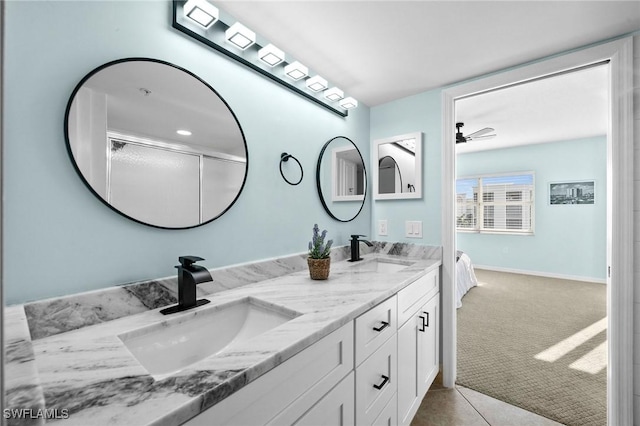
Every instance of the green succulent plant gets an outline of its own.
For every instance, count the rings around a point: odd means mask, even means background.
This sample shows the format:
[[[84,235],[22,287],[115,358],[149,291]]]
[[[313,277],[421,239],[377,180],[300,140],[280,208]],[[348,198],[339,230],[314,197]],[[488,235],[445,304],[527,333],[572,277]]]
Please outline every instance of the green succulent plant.
[[[324,242],[327,234],[327,230],[324,230],[320,233],[318,225],[314,223],[313,232],[313,236],[308,246],[309,250],[309,257],[313,259],[324,259],[330,257],[330,251],[334,240],[328,240],[326,243]]]

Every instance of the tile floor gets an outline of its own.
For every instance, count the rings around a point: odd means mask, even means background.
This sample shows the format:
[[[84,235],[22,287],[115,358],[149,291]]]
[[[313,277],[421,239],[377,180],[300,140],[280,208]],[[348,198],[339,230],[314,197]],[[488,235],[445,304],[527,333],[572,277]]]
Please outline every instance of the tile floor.
[[[543,426],[561,426],[561,424],[538,415],[490,397],[470,389],[458,386],[454,389],[446,389],[436,382],[429,390],[410,426]]]

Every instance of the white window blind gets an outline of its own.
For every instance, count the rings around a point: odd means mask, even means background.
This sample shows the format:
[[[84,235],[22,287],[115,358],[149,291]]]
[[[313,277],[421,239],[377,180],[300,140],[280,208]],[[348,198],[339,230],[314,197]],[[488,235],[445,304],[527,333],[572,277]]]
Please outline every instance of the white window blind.
[[[533,233],[534,221],[534,173],[524,173],[520,174],[492,176],[481,176],[456,180],[456,203],[457,229],[481,232]]]

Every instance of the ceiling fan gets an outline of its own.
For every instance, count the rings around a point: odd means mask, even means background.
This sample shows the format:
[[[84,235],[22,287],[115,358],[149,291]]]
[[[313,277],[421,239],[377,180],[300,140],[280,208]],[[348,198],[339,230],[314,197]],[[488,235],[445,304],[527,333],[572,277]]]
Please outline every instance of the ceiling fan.
[[[496,134],[491,134],[487,135],[487,133],[495,132],[495,129],[487,127],[479,130],[468,135],[464,136],[460,129],[464,126],[465,123],[459,122],[455,124],[457,129],[456,138],[456,144],[461,143],[465,143],[473,140],[488,139],[492,138],[496,136]]]

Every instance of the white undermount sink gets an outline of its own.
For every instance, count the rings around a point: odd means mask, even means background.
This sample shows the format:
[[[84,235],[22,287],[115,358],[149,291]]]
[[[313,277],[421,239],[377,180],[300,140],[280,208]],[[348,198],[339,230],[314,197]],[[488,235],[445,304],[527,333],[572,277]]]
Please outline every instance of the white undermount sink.
[[[127,348],[149,373],[157,380],[169,376],[194,363],[213,355],[228,351],[237,345],[274,328],[300,315],[296,312],[282,307],[276,307],[254,297],[247,297],[232,302],[204,307],[194,311],[179,314],[174,318],[169,318],[165,321],[118,335]]]
[[[355,264],[354,267],[357,271],[368,272],[391,273],[397,272],[410,266],[415,262],[411,261],[399,260],[384,259],[380,258],[375,258],[371,260],[364,260],[359,263]]]

